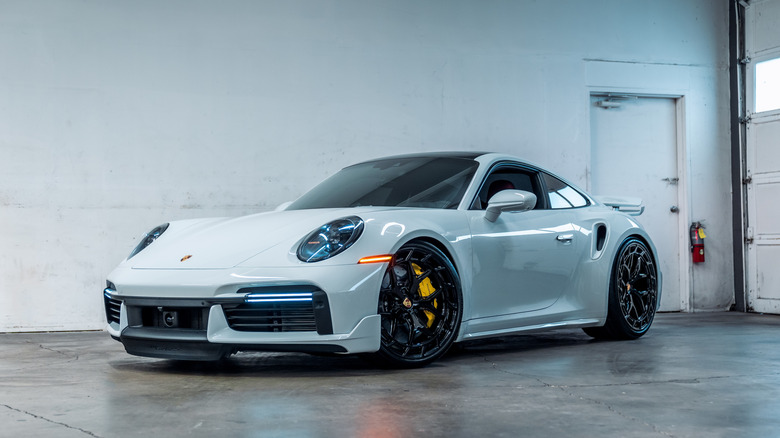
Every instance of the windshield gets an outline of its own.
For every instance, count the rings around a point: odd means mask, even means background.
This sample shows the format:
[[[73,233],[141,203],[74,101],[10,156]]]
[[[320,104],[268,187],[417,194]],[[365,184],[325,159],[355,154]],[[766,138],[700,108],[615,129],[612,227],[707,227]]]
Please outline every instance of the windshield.
[[[290,205],[287,210],[368,206],[389,206],[451,209],[457,207],[479,164],[471,159],[446,157],[402,157],[385,159],[357,164],[343,169],[318,185]]]

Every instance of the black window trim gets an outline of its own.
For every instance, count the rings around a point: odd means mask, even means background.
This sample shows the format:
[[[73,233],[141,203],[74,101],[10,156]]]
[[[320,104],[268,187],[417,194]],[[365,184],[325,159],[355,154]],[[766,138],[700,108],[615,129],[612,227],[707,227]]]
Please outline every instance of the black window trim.
[[[543,173],[560,181],[573,190],[585,200],[586,204],[578,207],[557,208],[553,210],[568,210],[588,207],[592,205],[590,197],[586,195],[574,186],[560,177],[557,176],[549,172],[540,169],[540,174]],[[539,178],[541,179],[545,195],[545,198],[547,198],[547,203],[548,209],[553,209],[549,200],[549,193],[546,182],[544,178]]]
[[[527,171],[532,174],[532,178],[541,192],[542,192],[541,202],[543,202],[543,206],[534,209],[542,209],[546,210],[550,209],[549,201],[547,198],[546,185],[541,177],[542,170],[533,166],[521,163],[510,161],[499,161],[492,165],[485,174],[469,205],[468,210],[485,210],[486,206],[480,209],[473,208],[475,203],[483,189],[489,177],[496,171],[503,168],[513,168],[525,171]],[[540,200],[537,195],[537,204]]]
[[[588,207],[593,205],[589,196],[585,194],[565,180],[549,172],[534,166],[528,164],[511,161],[498,161],[492,165],[485,174],[469,205],[468,210],[483,210],[487,207],[480,209],[474,208],[475,201],[479,198],[479,195],[488,179],[495,171],[501,168],[514,168],[531,172],[535,181],[542,193],[542,197],[543,207],[534,209],[553,210],[549,198],[547,185],[542,175],[543,173],[561,181],[585,199],[586,204],[579,207],[559,208],[554,210],[568,210]]]

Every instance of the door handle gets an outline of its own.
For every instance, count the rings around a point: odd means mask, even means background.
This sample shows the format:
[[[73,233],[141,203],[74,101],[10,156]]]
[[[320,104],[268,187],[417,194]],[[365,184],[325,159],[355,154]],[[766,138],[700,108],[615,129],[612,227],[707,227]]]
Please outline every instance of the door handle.
[[[571,243],[574,237],[574,234],[561,234],[556,237],[556,241],[557,240],[564,243]]]

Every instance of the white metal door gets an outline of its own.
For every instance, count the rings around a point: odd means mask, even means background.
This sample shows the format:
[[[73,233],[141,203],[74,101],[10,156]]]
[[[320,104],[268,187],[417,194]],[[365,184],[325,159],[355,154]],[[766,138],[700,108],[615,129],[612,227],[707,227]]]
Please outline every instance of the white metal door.
[[[780,97],[780,75],[776,71],[768,75],[762,74],[764,69],[780,62],[780,0],[756,0],[749,2],[746,11],[745,36],[747,52],[750,60],[747,66],[746,82],[748,115],[746,152],[747,182],[747,282],[748,289],[747,300],[748,310],[769,313],[780,313],[780,271],[777,266],[780,261],[780,108],[778,104]]]
[[[593,95],[591,99],[591,161],[589,187],[593,195],[641,196],[646,210],[638,219],[650,235],[657,249],[663,278],[663,291],[660,307],[662,311],[688,310],[688,288],[681,273],[682,267],[680,255],[687,247],[687,232],[682,229],[686,223],[680,220],[681,210],[685,210],[679,203],[682,172],[678,172],[678,158],[677,103],[675,99],[628,96],[618,98]]]

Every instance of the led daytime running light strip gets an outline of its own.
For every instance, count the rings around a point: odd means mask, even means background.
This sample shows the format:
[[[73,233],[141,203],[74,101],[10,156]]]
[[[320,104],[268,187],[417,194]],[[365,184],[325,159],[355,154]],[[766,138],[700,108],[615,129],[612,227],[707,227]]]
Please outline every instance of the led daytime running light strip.
[[[312,302],[313,293],[264,293],[262,294],[247,294],[245,297],[245,303],[263,303],[286,302]]]

